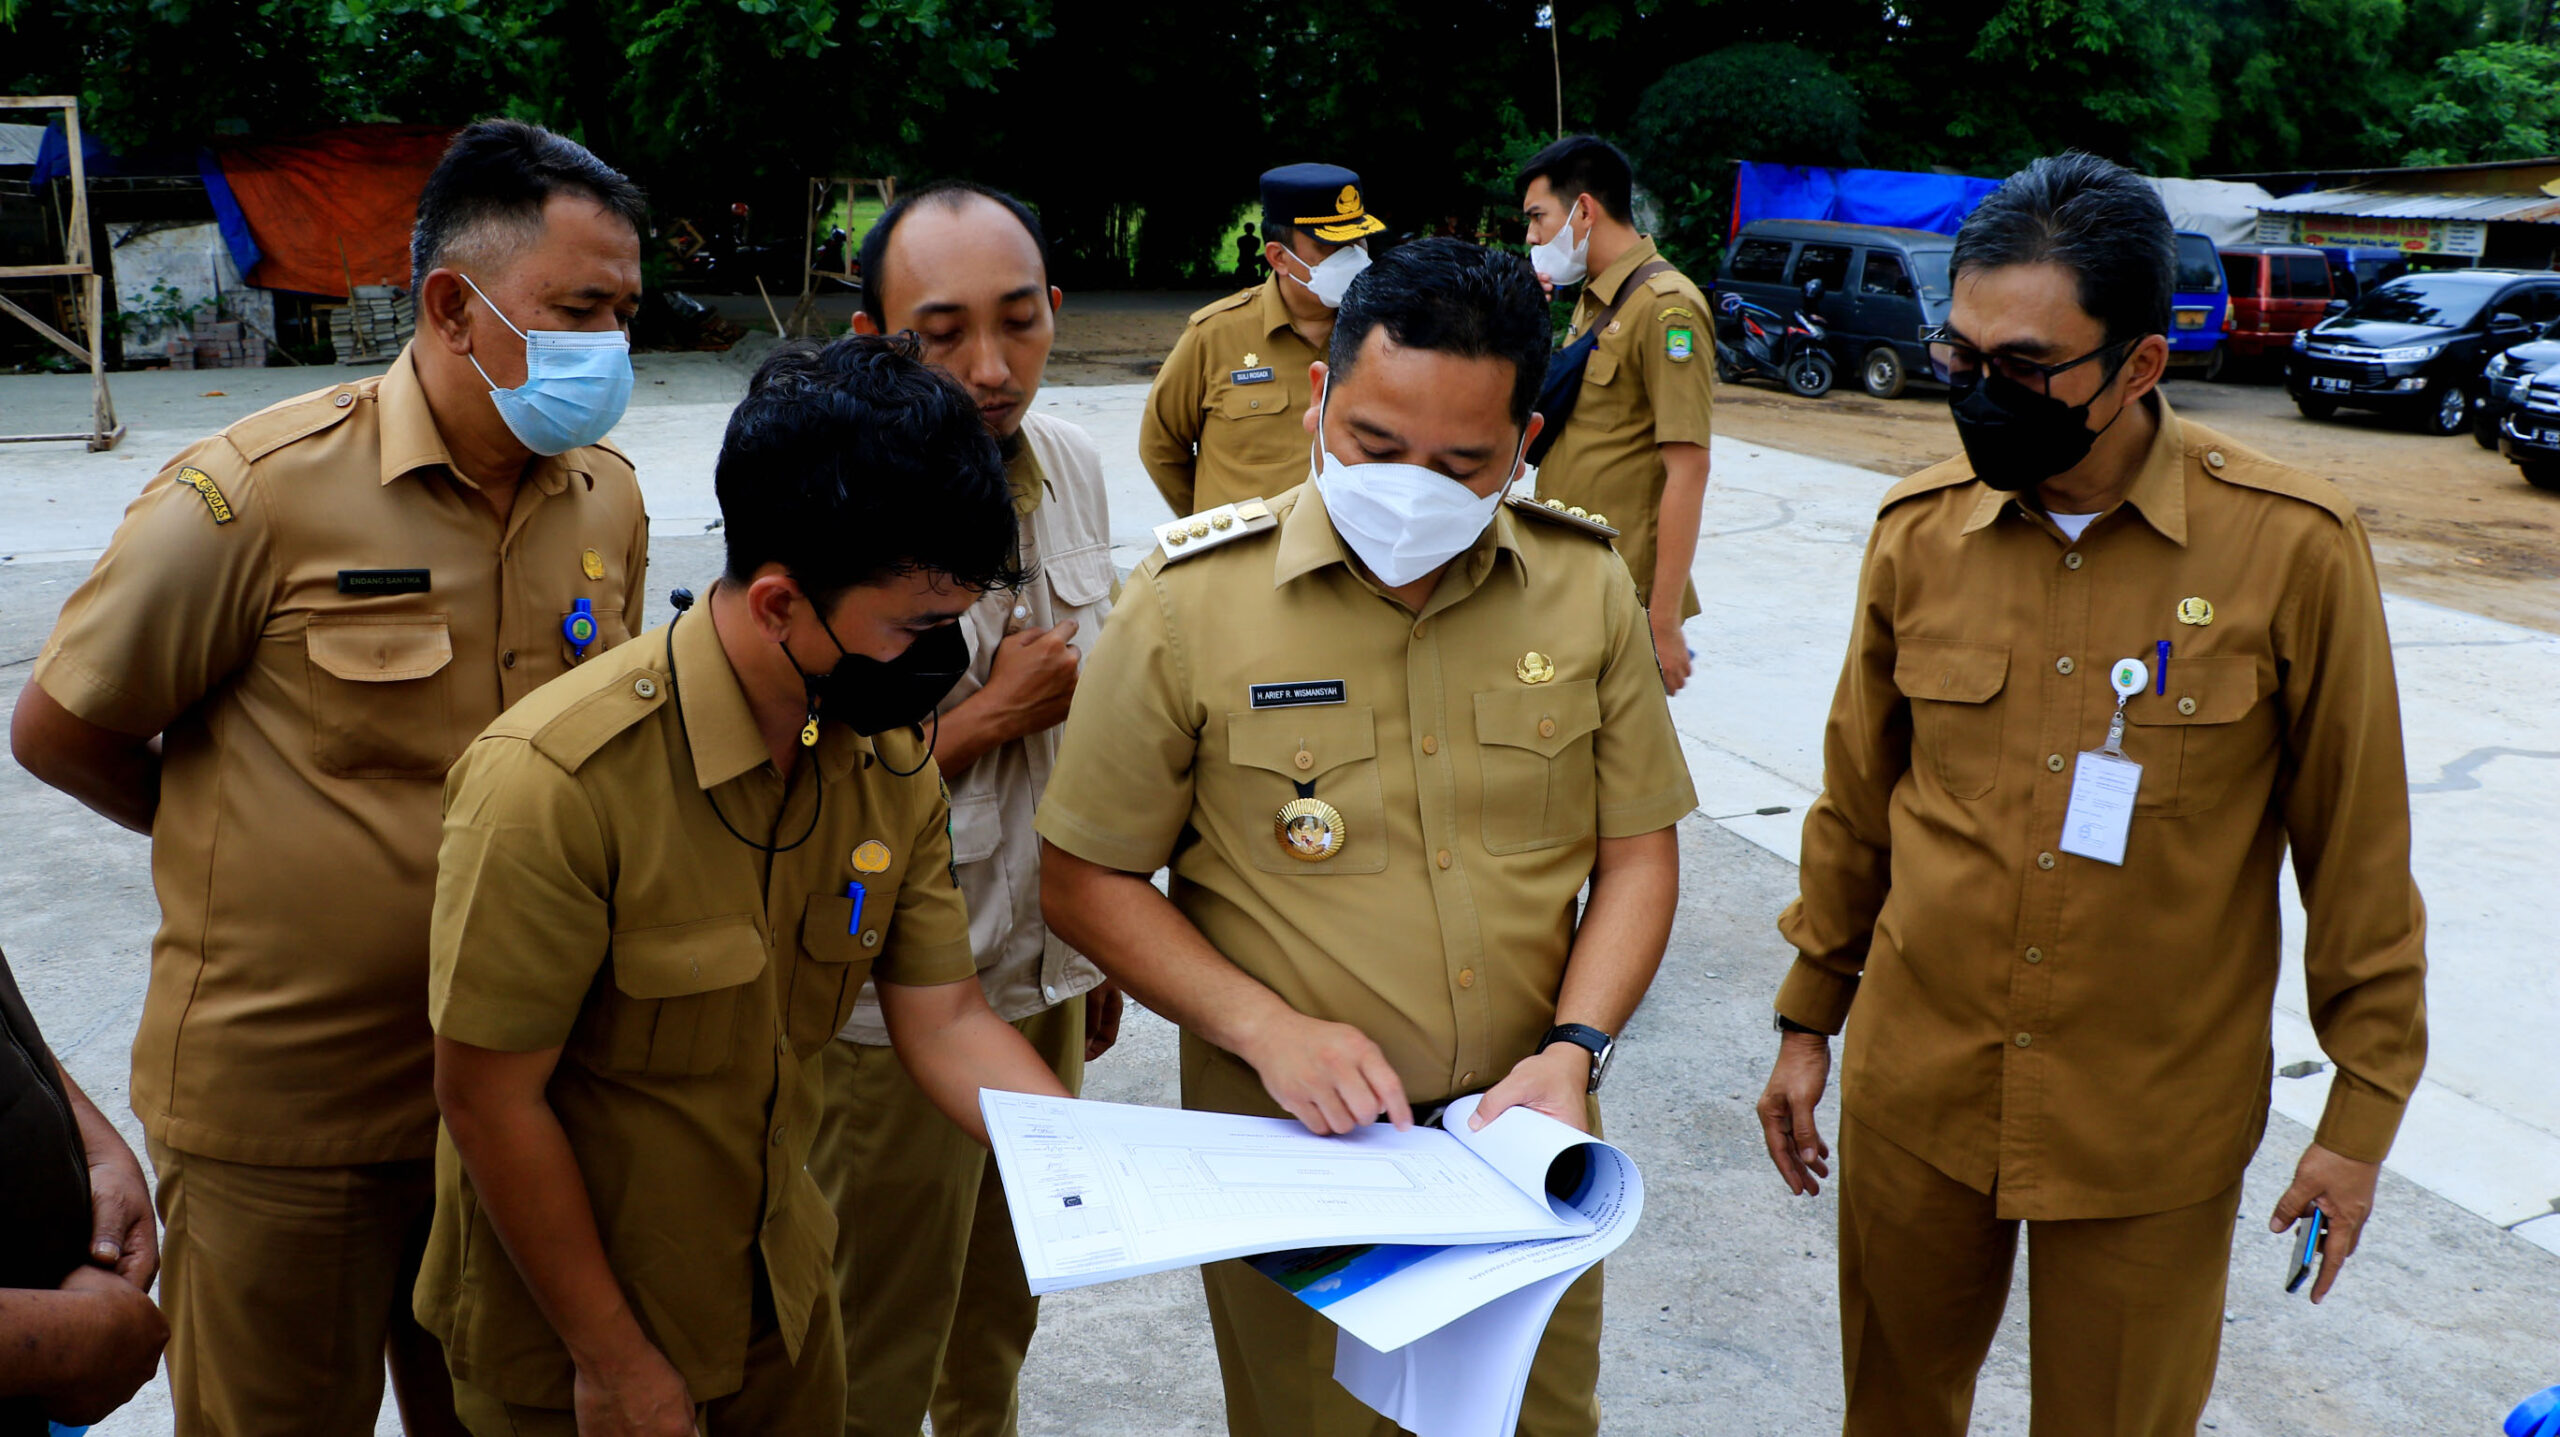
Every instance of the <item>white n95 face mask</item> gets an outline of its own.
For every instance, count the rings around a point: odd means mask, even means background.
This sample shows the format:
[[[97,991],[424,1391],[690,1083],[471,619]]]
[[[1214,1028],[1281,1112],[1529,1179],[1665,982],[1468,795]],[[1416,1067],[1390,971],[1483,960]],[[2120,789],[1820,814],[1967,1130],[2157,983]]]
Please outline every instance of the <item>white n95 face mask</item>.
[[[1531,255],[1534,269],[1552,284],[1559,286],[1582,282],[1587,276],[1589,234],[1587,230],[1577,242],[1573,235],[1573,213],[1578,203],[1567,210],[1555,233],[1545,242],[1532,248]]]
[[[1311,268],[1309,275],[1303,279],[1291,272],[1288,277],[1306,289],[1327,309],[1339,309],[1350,285],[1371,263],[1365,242],[1348,245],[1339,249]],[[1292,258],[1305,263],[1293,253]]]
[[[1323,445],[1323,409],[1320,405],[1314,481],[1337,533],[1379,580],[1393,589],[1416,582],[1472,546],[1489,526],[1513,479],[1482,498],[1453,478],[1421,466],[1389,462],[1345,464]],[[1520,458],[1517,448],[1508,475],[1518,474]]]

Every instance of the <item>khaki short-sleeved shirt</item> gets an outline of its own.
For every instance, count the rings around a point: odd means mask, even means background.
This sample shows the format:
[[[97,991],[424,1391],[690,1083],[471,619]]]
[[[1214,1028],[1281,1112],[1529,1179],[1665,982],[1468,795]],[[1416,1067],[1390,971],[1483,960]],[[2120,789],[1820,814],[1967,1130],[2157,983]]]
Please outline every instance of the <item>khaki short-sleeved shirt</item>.
[[[955,875],[969,912],[971,940],[989,1005],[1007,1022],[1025,1019],[1100,985],[1101,971],[1048,929],[1042,918],[1036,807],[1055,765],[1060,729],[1053,728],[1003,743],[983,755],[949,783]],[[1099,451],[1082,427],[1033,413],[1023,421],[1024,443],[1007,466],[1020,515],[1020,550],[1033,575],[1020,591],[991,591],[959,620],[971,653],[969,670],[939,707],[945,712],[984,689],[1002,639],[1023,628],[1047,628],[1070,618],[1079,624],[1071,645],[1087,653],[1099,638],[1117,586]],[[841,1036],[876,1046],[890,1041],[875,995],[867,988]]]
[[[1419,616],[1384,594],[1350,559],[1312,486],[1271,503],[1278,526],[1171,560],[1161,549],[1134,572],[1080,684],[1038,827],[1042,837],[1091,862],[1138,874],[1171,864],[1171,898],[1219,951],[1302,1013],[1357,1025],[1379,1044],[1417,1103],[1487,1087],[1532,1050],[1549,1027],[1599,838],[1652,833],[1695,806],[1640,609],[1622,563],[1599,538],[1501,510],[1480,542],[1452,562]],[[1241,1061],[1185,1038],[1185,1102],[1195,1107],[1268,1108],[1259,1083]],[[1302,796],[1326,803],[1342,820],[1330,856],[1311,863],[1293,853],[1323,849],[1322,831],[1283,833],[1279,811]]]
[[[1250,498],[1268,498],[1300,484],[1308,478],[1312,439],[1303,429],[1303,415],[1313,399],[1310,365],[1324,357],[1293,328],[1275,276],[1197,311],[1154,379],[1140,431],[1141,461],[1176,516]]]
[[[547,1092],[582,1172],[608,1259],[646,1332],[703,1401],[742,1384],[758,1261],[793,1360],[816,1302],[832,1301],[833,1212],[804,1168],[822,1103],[814,1059],[842,1025],[866,977],[926,987],[972,976],[965,910],[949,875],[948,811],[920,739],[904,730],[868,741],[831,722],[788,786],[775,769],[705,607],[544,689],[492,726],[456,764],[448,792],[425,997],[438,1035],[498,1052],[563,1049]],[[437,1144],[437,1208],[414,1304],[459,1377],[509,1402],[568,1407],[573,1365],[504,1251],[447,1134]],[[768,858],[728,829],[765,845],[798,845]]]
[[[317,390],[244,419],[183,452],[132,504],[96,569],[67,602],[33,680],[74,715],[114,731],[165,740],[151,861],[161,915],[133,1063],[132,1102],[149,1136],[179,1150],[237,1162],[314,1166],[423,1158],[434,1152],[435,1114],[423,979],[445,769],[500,711],[582,662],[560,631],[576,600],[590,600],[599,630],[585,661],[625,639],[643,592],[647,527],[631,463],[602,444],[534,462],[504,523],[455,475],[406,353],[385,374]]]
[[[1601,514],[1622,533],[1616,542],[1645,601],[1652,602],[1659,513],[1667,473],[1658,446],[1676,441],[1707,445],[1712,437],[1713,313],[1699,288],[1676,269],[1645,280],[1643,292],[1627,298],[1600,336],[1586,366],[1573,413],[1538,469],[1537,495]],[[1578,339],[1639,266],[1660,256],[1652,240],[1643,238],[1587,284],[1576,308],[1571,335]],[[1682,619],[1700,612],[1694,589],[1683,576]]]
[[[1889,493],[1870,542],[1852,635],[1825,741],[1825,790],[1805,821],[1801,895],[1779,924],[1801,955],[1776,999],[1780,1014],[1828,1032],[1845,1028],[1845,1110],[2021,1219],[2103,1218],[2169,1210],[2205,1199],[2237,1179],[2261,1138],[2269,1095],[2269,1020],[2280,958],[2279,869],[2290,845],[2309,918],[2304,960],[2313,1025],[2336,1067],[2317,1141],[2350,1159],[2383,1159],[2425,1059],[2424,909],[2411,877],[2407,784],[2391,653],[2368,544],[2351,504],[2333,487],[2177,417],[2159,403],[2159,432],[2125,501],[2072,541],[2047,517],[1976,481],[1961,459],[1923,472]],[[2116,707],[2109,671],[2130,657],[2153,671],[2125,707],[2124,755],[2143,767],[2122,866],[2063,851],[2065,816],[2082,753],[2102,747]]]

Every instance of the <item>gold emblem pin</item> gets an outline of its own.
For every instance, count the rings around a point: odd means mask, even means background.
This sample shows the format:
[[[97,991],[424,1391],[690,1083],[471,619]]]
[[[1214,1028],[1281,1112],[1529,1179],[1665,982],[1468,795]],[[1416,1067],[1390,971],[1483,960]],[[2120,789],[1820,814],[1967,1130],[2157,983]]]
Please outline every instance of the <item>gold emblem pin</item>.
[[[1609,522],[1603,512],[1593,511],[1586,516],[1591,523],[1606,526]]]
[[[1195,520],[1188,527],[1188,531],[1191,537],[1195,539],[1206,538],[1212,530],[1206,521]]]
[[[581,568],[586,577],[591,580],[601,580],[604,574],[604,563],[600,552],[592,547],[583,551],[581,559]]]
[[[1560,499],[1548,499],[1543,502],[1545,507],[1551,510],[1562,512],[1566,510],[1566,505]]]
[[[885,843],[875,839],[864,841],[851,852],[851,863],[854,869],[865,874],[876,874],[886,871],[890,864],[892,856],[891,851]]]
[[[1222,532],[1226,531],[1232,528],[1235,521],[1231,514],[1220,513],[1211,517],[1210,524],[1213,529]]]
[[[2175,614],[2180,622],[2193,626],[2209,626],[2214,620],[2214,609],[2209,601],[2200,597],[2190,597],[2180,601]]]
[[[1587,519],[1589,515],[1585,509],[1579,506],[1570,506],[1565,511],[1570,517]]]
[[[1259,358],[1257,353],[1249,351],[1242,356],[1240,367],[1248,370],[1259,367]]]
[[[1189,542],[1189,534],[1183,530],[1177,529],[1167,534],[1166,542],[1169,547],[1178,548]]]
[[[1520,681],[1530,684],[1540,684],[1548,682],[1554,678],[1556,670],[1550,658],[1542,653],[1530,650],[1518,661],[1515,671]]]
[[[1307,862],[1323,862],[1338,855],[1347,844],[1345,823],[1340,813],[1330,804],[1312,797],[1295,799],[1279,809],[1275,817],[1275,830],[1283,850],[1296,859]]]

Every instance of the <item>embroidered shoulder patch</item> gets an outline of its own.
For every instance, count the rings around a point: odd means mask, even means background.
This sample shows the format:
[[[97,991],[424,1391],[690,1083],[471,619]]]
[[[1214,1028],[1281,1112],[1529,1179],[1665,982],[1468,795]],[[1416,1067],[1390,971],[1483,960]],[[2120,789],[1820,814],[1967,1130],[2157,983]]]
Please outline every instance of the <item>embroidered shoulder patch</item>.
[[[220,525],[232,522],[237,515],[216,484],[206,472],[194,466],[183,466],[176,477],[177,482],[196,491],[203,499],[214,523]]]

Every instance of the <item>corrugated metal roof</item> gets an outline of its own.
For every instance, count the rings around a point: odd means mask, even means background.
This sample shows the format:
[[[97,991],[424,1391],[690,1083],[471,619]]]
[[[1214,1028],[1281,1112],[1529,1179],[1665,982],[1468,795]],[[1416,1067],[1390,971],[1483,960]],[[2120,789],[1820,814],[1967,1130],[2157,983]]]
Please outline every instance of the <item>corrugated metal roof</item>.
[[[2264,213],[2379,217],[2430,220],[2491,221],[2560,224],[2560,198],[2538,193],[2506,194],[2450,194],[2350,189],[2312,192],[2277,198],[2257,207]]]

